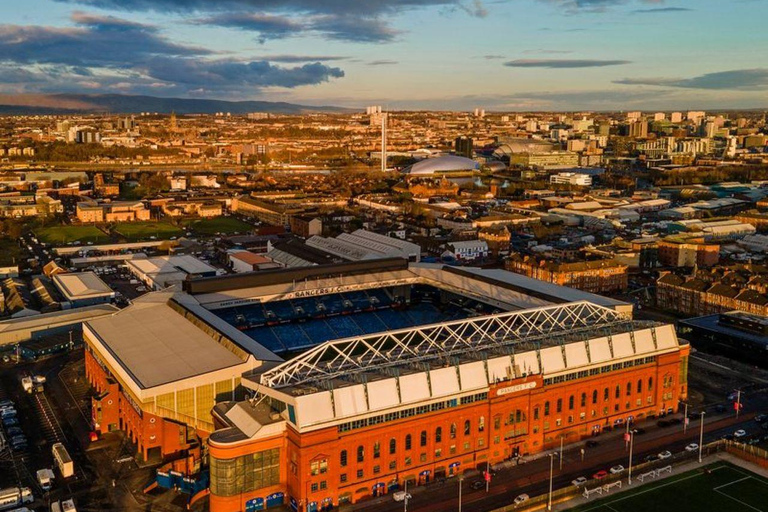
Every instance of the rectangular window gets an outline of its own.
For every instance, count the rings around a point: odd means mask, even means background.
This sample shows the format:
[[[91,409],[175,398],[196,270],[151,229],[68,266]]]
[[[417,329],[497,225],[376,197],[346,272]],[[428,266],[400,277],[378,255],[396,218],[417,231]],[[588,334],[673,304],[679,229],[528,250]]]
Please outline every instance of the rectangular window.
[[[343,483],[347,482],[347,474],[341,474],[340,477],[340,482]]]
[[[317,483],[312,483],[311,486],[311,492],[313,492],[313,493],[318,491],[319,487]]]
[[[358,469],[356,473],[358,479],[359,479],[363,478],[364,474],[364,473],[362,469]]]

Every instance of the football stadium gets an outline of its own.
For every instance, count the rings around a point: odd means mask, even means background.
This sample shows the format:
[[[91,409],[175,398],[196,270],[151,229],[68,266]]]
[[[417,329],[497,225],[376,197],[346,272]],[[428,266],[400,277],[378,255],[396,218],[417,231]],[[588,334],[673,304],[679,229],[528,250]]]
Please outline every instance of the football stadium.
[[[150,293],[115,314],[85,323],[86,373],[97,394],[93,401],[93,424],[98,431],[124,430],[144,458],[155,460],[209,454],[203,467],[211,511],[259,510],[285,504],[297,511],[319,511],[447,476],[590,436],[605,428],[673,411],[686,395],[688,345],[677,338],[672,325],[634,321],[630,304],[498,270],[450,266],[386,259],[211,277],[188,277],[181,286]]]

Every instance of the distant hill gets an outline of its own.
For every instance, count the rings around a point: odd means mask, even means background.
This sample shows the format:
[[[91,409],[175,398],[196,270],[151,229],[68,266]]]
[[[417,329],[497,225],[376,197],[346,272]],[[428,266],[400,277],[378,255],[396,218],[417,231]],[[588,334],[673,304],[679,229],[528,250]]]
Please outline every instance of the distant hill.
[[[134,113],[147,112],[189,114],[211,114],[219,112],[228,112],[234,114],[243,114],[251,112],[264,112],[280,114],[299,114],[316,112],[339,113],[352,111],[345,108],[330,106],[310,106],[281,102],[255,101],[231,101],[208,99],[167,98],[148,96],[141,96],[110,94],[99,95],[77,94],[24,94],[20,95],[0,95],[0,115],[98,113]]]

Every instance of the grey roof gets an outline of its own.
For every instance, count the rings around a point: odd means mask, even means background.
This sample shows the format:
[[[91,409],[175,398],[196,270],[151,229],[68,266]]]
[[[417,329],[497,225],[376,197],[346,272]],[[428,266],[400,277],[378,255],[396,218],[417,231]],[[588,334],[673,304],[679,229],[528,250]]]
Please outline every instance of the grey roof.
[[[425,174],[432,174],[438,172],[447,172],[469,170],[476,170],[480,167],[478,163],[468,158],[452,155],[446,155],[438,157],[425,159],[413,164],[404,170],[405,173],[414,175]]]
[[[111,316],[88,321],[86,324],[110,353],[133,378],[140,387],[145,389],[237,365],[244,363],[241,359],[169,305],[173,292],[158,292],[145,295],[138,299],[130,306]]]

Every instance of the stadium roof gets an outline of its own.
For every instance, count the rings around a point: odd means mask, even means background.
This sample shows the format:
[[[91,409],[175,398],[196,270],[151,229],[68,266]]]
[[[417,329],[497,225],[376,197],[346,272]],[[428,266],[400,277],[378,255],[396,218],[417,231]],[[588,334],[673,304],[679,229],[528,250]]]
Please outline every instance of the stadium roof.
[[[146,295],[134,301],[132,305],[111,316],[88,321],[83,327],[90,331],[142,389],[154,387],[241,364],[245,361],[214,337],[188,318],[171,304],[172,292],[159,292]]]
[[[468,158],[452,155],[445,155],[434,158],[428,158],[415,163],[404,170],[404,173],[414,175],[425,175],[443,172],[452,172],[472,170],[477,170],[481,166],[476,162]]]
[[[574,336],[587,329],[593,334],[594,328],[620,326],[623,332],[631,330],[632,322],[614,310],[586,302],[575,302],[566,304],[484,316],[459,321],[447,322],[329,341],[261,375],[261,384],[271,387],[297,386],[305,383],[387,368],[431,361],[442,366],[453,358],[473,354],[477,360],[477,352],[499,350],[513,355],[516,344],[529,350],[563,343],[563,335]]]

